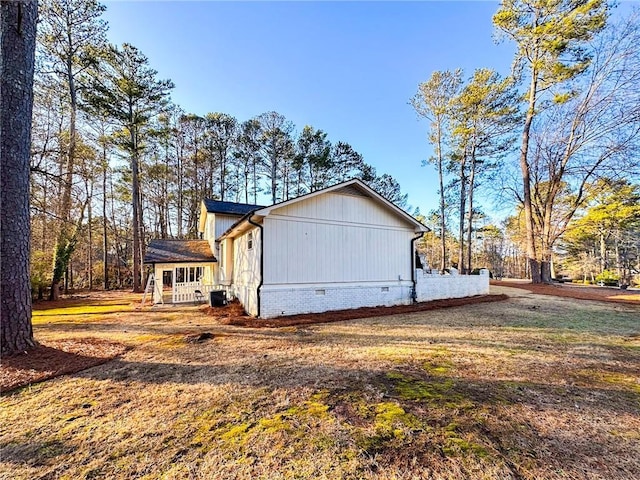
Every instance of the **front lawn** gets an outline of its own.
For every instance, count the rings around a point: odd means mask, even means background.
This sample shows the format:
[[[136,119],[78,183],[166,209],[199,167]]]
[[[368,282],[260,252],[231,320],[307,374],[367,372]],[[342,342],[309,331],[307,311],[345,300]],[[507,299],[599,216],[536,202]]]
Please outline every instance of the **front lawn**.
[[[263,329],[224,325],[193,306],[152,309],[115,297],[86,309],[81,301],[34,315],[36,338],[43,343],[85,338],[120,343],[130,349],[109,363],[7,393],[0,400],[0,478],[265,478],[446,478],[499,479],[582,478],[623,479],[640,478],[640,306],[608,304],[536,295],[522,290],[501,289],[513,296],[506,301],[326,324]]]

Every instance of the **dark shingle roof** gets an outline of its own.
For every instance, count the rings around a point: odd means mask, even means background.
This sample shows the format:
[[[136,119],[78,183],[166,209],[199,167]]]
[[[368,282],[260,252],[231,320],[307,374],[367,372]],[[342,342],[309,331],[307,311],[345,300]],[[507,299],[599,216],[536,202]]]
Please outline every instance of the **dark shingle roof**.
[[[213,213],[235,215],[244,215],[252,211],[262,208],[264,207],[260,205],[247,204],[205,199],[204,203],[208,213]]]
[[[211,251],[210,243],[206,240],[179,240],[155,239],[149,243],[144,259],[144,263],[175,263],[198,262],[218,262]]]

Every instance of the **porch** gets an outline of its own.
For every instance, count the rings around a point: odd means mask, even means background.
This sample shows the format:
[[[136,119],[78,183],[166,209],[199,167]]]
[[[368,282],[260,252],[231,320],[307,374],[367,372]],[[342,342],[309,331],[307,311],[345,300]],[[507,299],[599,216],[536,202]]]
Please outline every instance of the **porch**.
[[[173,304],[182,303],[207,302],[210,292],[221,288],[215,284],[215,265],[217,261],[211,251],[211,246],[207,240],[152,240],[147,250],[144,260],[146,264],[151,264],[151,272],[154,276],[153,303]]]
[[[185,282],[183,283],[177,283],[167,292],[163,291],[163,297],[164,303],[204,303],[209,301],[209,295],[211,291],[224,289],[220,286],[211,284],[205,284],[201,282]]]
[[[195,263],[186,265],[156,265],[154,269],[154,274],[157,282],[153,297],[153,303],[175,304],[182,303],[203,303],[208,302],[210,291],[226,289],[222,286],[214,282],[214,264],[203,264]]]

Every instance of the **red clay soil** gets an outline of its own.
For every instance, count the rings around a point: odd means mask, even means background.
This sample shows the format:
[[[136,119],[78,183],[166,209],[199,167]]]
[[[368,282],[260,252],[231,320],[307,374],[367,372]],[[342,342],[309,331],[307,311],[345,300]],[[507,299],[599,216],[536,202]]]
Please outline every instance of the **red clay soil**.
[[[124,345],[93,338],[58,341],[48,341],[37,345],[34,349],[8,357],[3,357],[0,364],[0,392],[4,393],[19,387],[42,381],[65,374],[75,373],[106,362],[125,352],[129,348]]]
[[[383,307],[366,307],[355,309],[343,310],[320,313],[303,314],[279,317],[271,319],[262,319],[251,317],[245,314],[239,302],[233,302],[224,307],[204,307],[203,310],[206,314],[214,316],[221,324],[253,328],[273,328],[336,322],[362,318],[366,318],[419,312],[471,304],[491,302],[506,300],[509,296],[503,294],[499,295],[488,295],[464,298],[440,300],[414,304]]]
[[[536,284],[519,282],[501,281],[496,281],[492,280],[491,285],[523,289],[536,294],[549,295],[568,298],[606,302],[640,305],[640,291],[636,290],[622,290],[618,288],[610,287],[601,287],[577,285],[568,283],[562,284]]]

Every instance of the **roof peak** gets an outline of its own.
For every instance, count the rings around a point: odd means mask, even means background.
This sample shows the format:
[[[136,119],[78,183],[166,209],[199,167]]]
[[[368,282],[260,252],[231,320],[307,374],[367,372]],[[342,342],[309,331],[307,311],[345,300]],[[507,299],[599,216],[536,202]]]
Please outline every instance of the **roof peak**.
[[[204,199],[203,202],[208,213],[228,214],[241,216],[249,212],[258,209],[265,207],[261,205],[251,204],[209,199]]]

